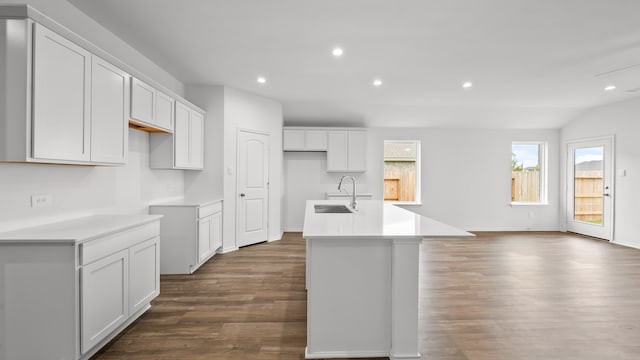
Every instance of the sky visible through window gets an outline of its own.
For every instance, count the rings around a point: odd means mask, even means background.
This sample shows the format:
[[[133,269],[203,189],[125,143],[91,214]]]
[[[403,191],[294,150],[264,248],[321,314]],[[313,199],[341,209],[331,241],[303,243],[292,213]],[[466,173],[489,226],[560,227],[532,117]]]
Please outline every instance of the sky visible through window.
[[[518,165],[522,164],[524,169],[535,167],[539,164],[539,144],[512,144],[512,151],[515,156]]]
[[[603,158],[603,147],[592,147],[590,148],[579,148],[575,150],[575,164],[578,164],[591,161],[601,161]]]

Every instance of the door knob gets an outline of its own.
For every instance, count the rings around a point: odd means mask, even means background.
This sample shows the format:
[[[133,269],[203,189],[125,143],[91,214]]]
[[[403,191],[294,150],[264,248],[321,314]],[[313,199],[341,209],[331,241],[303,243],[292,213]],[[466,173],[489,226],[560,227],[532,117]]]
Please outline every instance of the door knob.
[[[245,193],[240,193],[241,198],[242,197],[245,197]]]

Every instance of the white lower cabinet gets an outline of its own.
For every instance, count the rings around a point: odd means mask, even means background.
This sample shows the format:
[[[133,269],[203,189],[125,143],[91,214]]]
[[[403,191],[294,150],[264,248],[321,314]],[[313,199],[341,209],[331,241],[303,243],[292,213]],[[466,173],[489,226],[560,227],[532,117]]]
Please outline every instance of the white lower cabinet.
[[[84,218],[25,229],[10,233],[0,233],[0,293],[3,297],[0,301],[0,359],[27,359],[34,360],[65,359],[84,360],[89,358],[150,307],[150,303],[159,293],[159,252],[160,217],[148,215],[98,215]]]
[[[161,274],[191,274],[211,258],[222,245],[222,200],[199,204],[191,204],[182,202],[153,205],[148,209],[151,214],[160,214],[164,216],[161,227],[161,246],[163,250],[161,254],[160,269]]]
[[[134,313],[141,309],[154,298],[159,295],[160,289],[159,275],[160,273],[160,245],[159,238],[157,237],[134,246],[129,249],[130,263],[130,286],[129,307],[130,313]]]
[[[122,250],[81,268],[81,330],[81,341],[82,353],[85,353],[107,336],[127,319],[129,312],[129,250]]]

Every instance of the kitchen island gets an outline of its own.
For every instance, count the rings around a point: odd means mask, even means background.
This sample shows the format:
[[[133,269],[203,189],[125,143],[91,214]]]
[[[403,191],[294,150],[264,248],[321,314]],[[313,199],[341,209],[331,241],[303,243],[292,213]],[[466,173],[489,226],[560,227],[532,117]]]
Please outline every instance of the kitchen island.
[[[391,204],[376,200],[363,200],[358,202],[358,211],[346,213],[316,213],[315,205],[347,204],[347,201],[325,200],[310,200],[306,205],[303,236],[307,243],[306,273],[307,299],[307,347],[305,353],[305,358],[386,357],[393,359],[420,359],[418,344],[419,256],[420,244],[424,238],[457,238],[475,236],[470,233],[414,213]]]

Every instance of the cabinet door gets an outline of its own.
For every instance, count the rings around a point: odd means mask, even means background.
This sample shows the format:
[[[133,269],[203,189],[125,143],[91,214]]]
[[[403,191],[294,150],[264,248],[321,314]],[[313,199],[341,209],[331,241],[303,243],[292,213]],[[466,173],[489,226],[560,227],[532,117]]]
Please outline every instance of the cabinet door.
[[[120,325],[125,322],[128,317],[129,283],[129,250],[126,249],[81,267],[81,352],[85,353],[108,335]]]
[[[90,161],[90,102],[89,93],[91,56],[89,52],[38,24],[34,24],[33,106],[32,123],[32,157],[42,159],[82,161]]]
[[[202,169],[204,166],[204,120],[203,115],[195,111],[191,111],[190,122],[190,162],[191,168],[198,169]]]
[[[152,87],[137,79],[133,78],[131,82],[131,119],[135,121],[140,121],[149,124],[154,124],[155,99],[155,91]]]
[[[222,211],[216,213],[212,216],[211,235],[210,240],[211,238],[211,246],[210,244],[211,251],[215,251],[222,246]]]
[[[213,216],[209,216],[199,220],[198,223],[198,263],[202,263],[204,261],[208,258],[212,251],[211,247],[212,225]]]
[[[305,149],[312,151],[327,151],[327,130],[305,130]]]
[[[348,151],[348,135],[347,131],[329,131],[327,138],[327,171],[332,172],[332,171],[337,172],[341,171],[344,172],[348,171],[347,153]]]
[[[163,93],[156,90],[154,118],[154,124],[159,127],[172,131],[173,131],[174,127],[174,99]]]
[[[130,315],[144,307],[159,294],[160,288],[159,277],[160,271],[160,265],[159,236],[129,248],[130,266]]]
[[[175,114],[174,145],[174,155],[175,167],[182,168],[189,167],[190,153],[190,144],[189,140],[190,134],[190,109],[180,103],[176,103]]]
[[[117,163],[124,164],[128,150],[128,130],[127,117],[129,109],[129,75],[98,57],[93,56],[92,66],[91,97],[91,160],[95,162]]]
[[[366,171],[366,132],[362,131],[348,131],[348,139],[347,162],[349,171],[356,172],[362,172]]]
[[[305,130],[291,130],[285,129],[283,132],[283,151],[290,151],[305,150]]]

